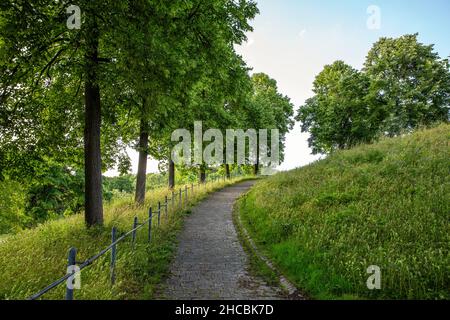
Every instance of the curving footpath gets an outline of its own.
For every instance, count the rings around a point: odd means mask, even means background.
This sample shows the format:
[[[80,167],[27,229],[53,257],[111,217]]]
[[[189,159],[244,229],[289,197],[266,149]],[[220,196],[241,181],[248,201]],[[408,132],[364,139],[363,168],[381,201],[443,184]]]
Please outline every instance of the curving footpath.
[[[248,270],[248,259],[239,241],[232,219],[233,204],[239,196],[250,188],[256,182],[252,181],[246,181],[226,188],[213,194],[193,209],[191,215],[186,218],[185,226],[179,238],[179,245],[176,257],[171,267],[171,275],[166,283],[163,296],[167,299],[180,300],[206,300],[210,299],[225,300],[248,300],[283,299],[281,289],[268,286],[262,279],[252,276]]]

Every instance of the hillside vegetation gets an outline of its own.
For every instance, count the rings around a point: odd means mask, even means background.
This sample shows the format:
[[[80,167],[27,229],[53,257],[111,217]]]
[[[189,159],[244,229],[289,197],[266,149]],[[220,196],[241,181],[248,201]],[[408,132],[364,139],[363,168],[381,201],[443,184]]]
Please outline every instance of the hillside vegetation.
[[[313,298],[340,299],[352,298],[435,299],[450,299],[450,261],[449,257],[450,237],[450,181],[449,177],[450,161],[450,125],[444,124],[429,130],[420,131],[410,135],[383,140],[373,145],[363,145],[351,150],[336,152],[325,159],[303,168],[279,174],[258,183],[239,203],[240,213],[245,225],[257,243],[288,277]],[[369,275],[366,268],[374,264],[381,268],[381,290],[368,290],[366,283]]]
[[[0,299],[24,299],[44,288],[52,282],[65,275],[68,250],[72,247],[77,247],[77,262],[79,263],[96,254],[111,243],[111,227],[116,226],[120,235],[132,229],[133,219],[136,215],[141,223],[148,217],[148,207],[157,208],[157,202],[163,200],[165,195],[170,195],[166,187],[148,192],[145,206],[141,207],[135,205],[131,197],[114,201],[105,207],[105,226],[101,227],[86,229],[82,214],[46,222],[35,228],[0,238]],[[148,299],[153,298],[159,285],[166,274],[176,246],[176,237],[182,225],[184,215],[189,212],[189,208],[170,210],[168,220],[163,212],[161,219],[161,227],[157,228],[157,219],[154,217],[151,246],[147,241],[147,226],[138,231],[135,250],[132,250],[131,238],[117,245],[116,285],[111,286],[109,275],[110,254],[108,253],[86,269],[81,272],[81,290],[75,290],[75,299]],[[203,199],[207,194],[243,179],[239,178],[196,187],[194,195],[190,194],[189,206]],[[65,285],[63,284],[45,295],[42,299],[64,299]]]

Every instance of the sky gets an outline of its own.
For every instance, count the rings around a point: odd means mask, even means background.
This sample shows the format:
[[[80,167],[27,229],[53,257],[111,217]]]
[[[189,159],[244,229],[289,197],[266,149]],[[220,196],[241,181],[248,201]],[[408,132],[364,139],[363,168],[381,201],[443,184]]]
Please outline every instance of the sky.
[[[419,40],[425,44],[434,44],[436,50],[442,58],[450,56],[450,0],[444,0],[306,0],[257,0],[260,13],[251,23],[255,31],[248,34],[248,41],[235,49],[244,59],[253,72],[264,72],[277,81],[279,91],[290,97],[295,107],[295,112],[312,94],[312,85],[315,77],[326,65],[338,60],[342,60],[358,69],[362,67],[367,53],[375,42],[381,37],[398,37],[405,34],[419,33]],[[297,122],[294,129],[287,135],[284,161],[278,169],[288,170],[307,165],[319,158],[312,155],[307,143],[308,133],[301,133],[300,126]],[[133,173],[137,171],[138,156],[134,150],[128,150],[133,166]],[[149,172],[157,172],[157,162],[149,159]],[[117,171],[113,170],[106,175],[115,175]]]

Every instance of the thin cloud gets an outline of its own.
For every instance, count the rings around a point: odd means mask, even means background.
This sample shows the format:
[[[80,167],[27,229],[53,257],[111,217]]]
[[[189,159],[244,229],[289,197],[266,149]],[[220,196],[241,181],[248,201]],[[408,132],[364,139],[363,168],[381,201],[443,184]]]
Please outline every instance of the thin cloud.
[[[307,31],[306,29],[302,29],[299,33],[299,38],[302,39],[304,38],[307,32]]]

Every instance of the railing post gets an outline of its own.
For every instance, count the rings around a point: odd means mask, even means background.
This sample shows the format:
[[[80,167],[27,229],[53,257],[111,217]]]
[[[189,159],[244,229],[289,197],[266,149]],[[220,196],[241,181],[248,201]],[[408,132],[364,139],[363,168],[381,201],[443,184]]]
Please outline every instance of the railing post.
[[[185,205],[187,205],[188,201],[188,188],[186,184],[185,186]]]
[[[148,232],[148,241],[150,244],[151,240],[152,226],[153,215],[152,212],[152,207],[150,207],[149,210],[149,215]]]
[[[77,252],[76,248],[72,248],[69,250],[68,259],[68,270],[72,275],[75,274],[74,266],[76,265],[76,252]],[[73,283],[74,279],[69,278],[66,287],[66,300],[73,300]],[[69,281],[72,281],[70,286]]]
[[[160,222],[161,208],[161,203],[159,200],[158,205],[158,227],[160,226]]]
[[[136,234],[137,230],[134,230],[137,228],[138,224],[138,217],[134,217],[133,227],[132,240],[132,249],[134,249],[135,245],[136,238]]]
[[[172,189],[172,195],[171,199],[172,203],[172,209],[174,212],[175,208],[175,193]]]
[[[165,199],[165,213],[167,219],[168,213],[168,198],[166,194]]]
[[[111,252],[110,275],[111,283],[112,284],[114,285],[115,281],[115,272],[116,252],[116,245],[115,243],[112,247]],[[112,245],[116,240],[116,236],[117,232],[116,227],[113,227],[112,229],[111,240]]]

